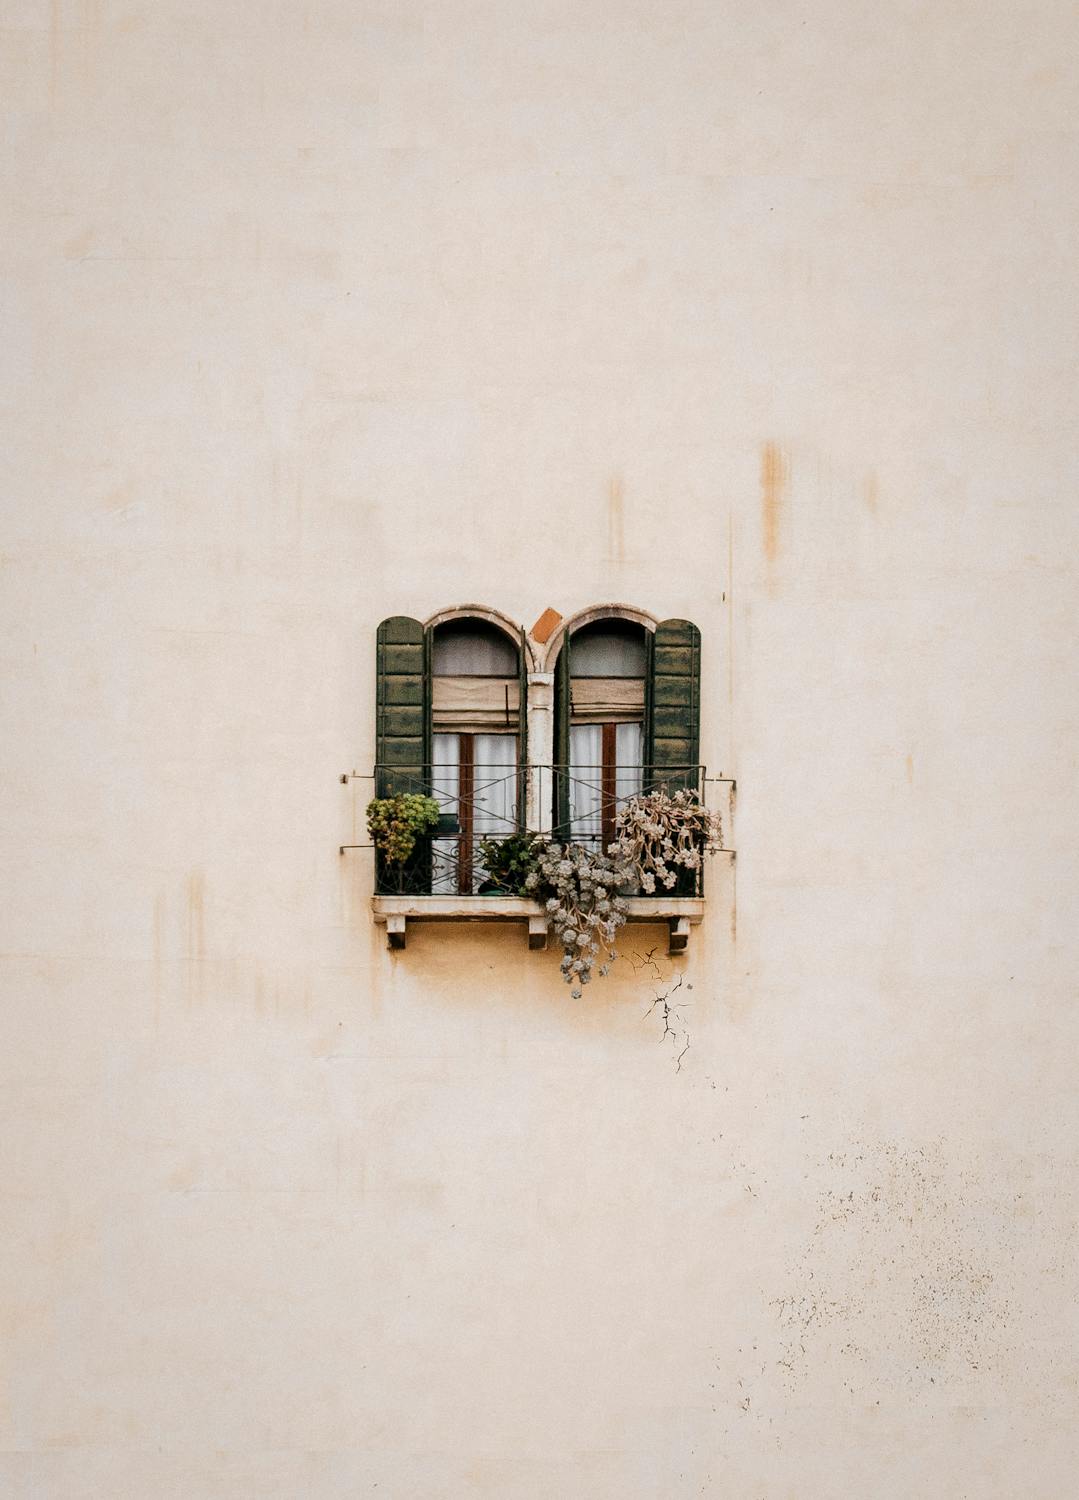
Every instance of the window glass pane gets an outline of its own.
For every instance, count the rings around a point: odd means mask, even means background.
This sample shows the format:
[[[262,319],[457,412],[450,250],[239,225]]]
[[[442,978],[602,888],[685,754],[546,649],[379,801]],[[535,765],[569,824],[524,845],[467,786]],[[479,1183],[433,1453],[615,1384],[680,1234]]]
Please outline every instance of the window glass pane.
[[[616,796],[619,802],[639,792],[642,786],[643,725],[639,723],[621,723],[616,725]]]
[[[621,723],[616,726],[616,794],[618,805],[628,798],[641,791],[643,783],[643,746],[644,740],[642,723]],[[625,887],[625,894],[639,893],[639,888],[635,885]]]
[[[602,738],[603,726],[599,724],[580,724],[570,726],[570,754],[571,758],[569,791],[570,835],[572,840],[598,845],[602,831],[601,807],[602,801]]]
[[[433,736],[432,794],[444,813],[466,824],[471,811],[472,835],[450,835],[432,840],[432,894],[459,894],[466,863],[471,856],[472,882],[467,893],[475,893],[487,874],[478,856],[478,843],[487,836],[504,838],[517,830],[517,740],[515,735],[478,733],[472,735],[472,776],[461,777],[461,736],[456,733],[438,733]]]
[[[474,754],[474,813],[473,826],[477,839],[488,836],[504,838],[517,830],[517,753],[515,736],[478,733],[473,736]]]
[[[645,634],[644,627],[628,621],[604,620],[583,627],[573,634],[570,658],[572,677],[620,677],[643,678],[645,674]]]
[[[432,839],[432,864],[431,895],[458,895],[459,841],[455,838]]]
[[[441,811],[457,814],[459,790],[459,736],[455,733],[435,733],[432,738],[432,762],[431,795],[438,801]]]
[[[455,817],[459,816],[459,738],[457,734],[434,734],[432,740],[433,763],[432,768],[431,792],[443,813]],[[457,894],[458,842],[456,838],[432,840],[432,894]]]
[[[502,631],[484,621],[452,621],[435,628],[432,657],[433,673],[437,676],[485,675],[503,677],[515,677],[518,670],[518,651]]]

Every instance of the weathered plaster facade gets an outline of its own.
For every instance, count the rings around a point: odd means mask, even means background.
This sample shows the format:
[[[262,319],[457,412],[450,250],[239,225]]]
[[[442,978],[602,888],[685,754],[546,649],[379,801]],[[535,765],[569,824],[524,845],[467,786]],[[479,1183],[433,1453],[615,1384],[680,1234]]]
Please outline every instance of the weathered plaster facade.
[[[7,0],[0,9],[4,113],[3,602],[5,681],[0,1322],[0,1492],[14,1500],[351,1500],[357,1495],[494,1500],[1064,1499],[1076,1474],[1076,641],[1076,13],[1058,0],[777,4],[414,0]],[[703,759],[738,779],[737,864],[713,871],[707,918],[661,977],[685,975],[665,1017],[644,952],[576,1001],[516,928],[419,927],[395,956],[369,914],[370,855],[337,851],[362,839],[366,786],[338,776],[372,768],[375,624],[399,610],[423,618],[465,597],[524,622],[614,599],[698,622],[704,639]]]

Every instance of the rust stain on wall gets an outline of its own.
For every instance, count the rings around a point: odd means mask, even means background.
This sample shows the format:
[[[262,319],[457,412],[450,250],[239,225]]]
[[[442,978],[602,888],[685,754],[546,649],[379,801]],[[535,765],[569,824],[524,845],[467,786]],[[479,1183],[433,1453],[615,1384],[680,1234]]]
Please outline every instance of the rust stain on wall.
[[[760,480],[763,546],[767,562],[771,565],[777,560],[780,548],[780,535],[782,515],[785,503],[785,493],[789,477],[789,463],[782,449],[777,443],[770,441],[763,444],[761,454]]]
[[[196,1159],[190,1159],[169,1173],[166,1179],[166,1185],[171,1192],[185,1192],[194,1187],[198,1181],[199,1171]]]
[[[188,876],[187,889],[188,929],[187,940],[187,954],[189,959],[200,961],[205,957],[204,924],[204,877],[201,871],[194,871]]]
[[[89,255],[95,241],[95,231],[94,226],[90,225],[64,243],[62,252],[67,260],[82,260]]]
[[[734,691],[734,664],[735,642],[734,619],[734,536],[733,515],[728,515],[728,565],[727,588],[724,592],[724,601],[727,606],[727,640],[728,662],[727,684],[728,688],[728,702],[729,748],[733,759],[735,748],[734,723],[735,696]]]
[[[877,515],[879,500],[879,482],[875,471],[871,470],[867,476],[864,487],[864,496],[866,507],[872,515]]]
[[[731,882],[730,938],[732,947],[737,947],[737,871],[736,862],[732,859]]]
[[[155,1026],[159,1024],[161,1003],[163,996],[163,973],[166,908],[166,900],[164,891],[159,891],[155,896],[153,912],[153,981]]]

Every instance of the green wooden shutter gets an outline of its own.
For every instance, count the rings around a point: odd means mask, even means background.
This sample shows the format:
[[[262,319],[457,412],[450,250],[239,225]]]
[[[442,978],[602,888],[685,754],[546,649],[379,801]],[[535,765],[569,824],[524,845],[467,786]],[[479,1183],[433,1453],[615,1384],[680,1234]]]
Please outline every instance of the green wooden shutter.
[[[528,749],[528,659],[524,629],[521,627],[519,650],[518,754],[518,796],[517,821],[519,830],[524,830],[526,825]]]
[[[698,788],[701,632],[687,620],[673,619],[659,623],[655,631],[649,701],[649,712],[647,761],[651,783],[665,785],[672,790],[682,787]]]
[[[655,637],[653,632],[645,630],[645,693],[642,756],[646,773],[651,761],[652,755],[654,712],[654,679]]]
[[[570,637],[568,630],[564,636],[555,671],[555,705],[553,793],[554,797],[554,834],[556,839],[564,841],[570,837],[570,791],[569,776],[570,758],[571,686]]]
[[[377,635],[376,742],[376,795],[381,797],[424,790],[430,698],[427,664],[428,651],[423,624],[409,617],[397,616],[385,620],[379,625]]]
[[[426,627],[424,634],[423,687],[423,791],[430,792],[433,756],[433,663],[434,627]]]

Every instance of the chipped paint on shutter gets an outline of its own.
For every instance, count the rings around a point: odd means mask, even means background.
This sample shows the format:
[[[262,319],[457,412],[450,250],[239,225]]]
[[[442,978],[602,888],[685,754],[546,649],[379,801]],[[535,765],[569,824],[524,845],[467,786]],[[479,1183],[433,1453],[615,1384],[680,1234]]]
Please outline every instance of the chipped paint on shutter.
[[[700,659],[701,641],[699,629],[688,620],[672,619],[659,623],[654,636],[652,671],[650,675],[648,764],[651,782],[666,784],[671,790],[683,786],[697,787],[699,754],[700,682]]]
[[[409,617],[399,616],[386,619],[379,625],[377,635],[376,751],[376,795],[381,796],[423,791],[427,733],[426,648],[424,628],[420,622]]]

